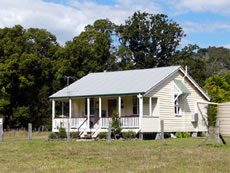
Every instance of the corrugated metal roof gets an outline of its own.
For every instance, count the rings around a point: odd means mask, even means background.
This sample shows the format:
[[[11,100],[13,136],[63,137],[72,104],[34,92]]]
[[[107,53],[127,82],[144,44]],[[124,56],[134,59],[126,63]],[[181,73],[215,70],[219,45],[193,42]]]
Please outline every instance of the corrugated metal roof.
[[[55,98],[76,97],[92,96],[115,95],[120,95],[133,94],[144,93],[146,92],[171,74],[179,70],[181,66],[171,66],[169,67],[164,67],[148,69],[131,70],[123,71],[107,72],[91,73],[70,85],[50,96],[50,98]]]

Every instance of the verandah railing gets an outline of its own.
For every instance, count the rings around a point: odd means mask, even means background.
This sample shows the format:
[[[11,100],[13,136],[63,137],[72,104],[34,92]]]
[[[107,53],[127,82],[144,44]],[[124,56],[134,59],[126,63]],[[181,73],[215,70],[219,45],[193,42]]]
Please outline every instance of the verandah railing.
[[[70,128],[73,129],[78,129],[83,123],[88,118],[84,117],[73,117],[71,118],[55,118],[53,119],[54,123],[54,129],[56,129],[61,128],[59,127],[66,128],[67,130],[68,126],[68,121],[70,124]]]
[[[54,129],[57,129],[61,127],[68,129],[68,121],[70,124],[70,128],[72,129],[85,128],[83,129],[87,128],[88,124],[86,120],[87,120],[87,117],[74,117],[70,118],[56,118],[52,121],[54,121]],[[139,128],[139,116],[137,115],[134,115],[130,116],[121,116],[120,119],[121,124],[121,128]],[[100,122],[101,124],[101,128],[108,128],[109,126],[109,121],[112,121],[112,117],[102,117],[102,118],[97,120],[93,125],[91,128],[94,129],[96,129],[100,127]]]
[[[130,116],[121,116],[120,119],[121,124],[121,128],[139,128],[139,116],[137,115],[134,115]],[[102,124],[101,128],[108,128],[109,126],[109,121],[112,121],[112,117],[102,117],[101,120]]]

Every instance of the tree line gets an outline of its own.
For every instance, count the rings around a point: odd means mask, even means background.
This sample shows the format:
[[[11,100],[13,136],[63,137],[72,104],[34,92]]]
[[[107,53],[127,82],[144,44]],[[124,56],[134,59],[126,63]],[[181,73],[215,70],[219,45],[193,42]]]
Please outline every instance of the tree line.
[[[79,79],[91,72],[111,71],[122,70],[149,68],[175,65],[188,66],[189,73],[210,95],[215,102],[223,102],[230,101],[230,50],[222,47],[218,48],[214,47],[203,49],[195,45],[189,45],[181,48],[181,41],[186,35],[181,27],[174,21],[170,19],[165,14],[152,14],[137,11],[125,20],[124,24],[117,25],[108,19],[103,19],[97,20],[91,25],[87,25],[79,35],[68,41],[62,46],[56,41],[56,36],[44,29],[32,28],[26,29],[19,25],[9,28],[7,27],[0,29],[0,117],[4,117],[4,125],[11,128],[26,127],[30,121],[35,127],[44,126],[51,126],[51,104],[48,97],[53,93],[66,86],[66,82],[62,76],[74,76]]]

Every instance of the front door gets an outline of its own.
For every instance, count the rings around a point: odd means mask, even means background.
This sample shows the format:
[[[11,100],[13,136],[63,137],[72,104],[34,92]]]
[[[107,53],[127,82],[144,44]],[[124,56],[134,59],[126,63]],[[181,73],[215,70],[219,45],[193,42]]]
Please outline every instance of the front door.
[[[108,116],[112,116],[113,112],[116,111],[117,111],[117,100],[115,99],[111,100],[108,100]]]

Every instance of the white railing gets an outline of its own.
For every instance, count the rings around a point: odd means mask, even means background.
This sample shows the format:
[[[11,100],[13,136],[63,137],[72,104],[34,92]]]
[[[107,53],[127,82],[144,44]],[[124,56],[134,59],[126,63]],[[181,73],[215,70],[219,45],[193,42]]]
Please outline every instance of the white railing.
[[[139,116],[122,116],[121,118],[120,116],[121,128],[139,128]],[[102,122],[102,126],[100,127],[104,128],[108,128],[109,126],[109,121],[112,121],[112,118],[110,117],[102,117],[101,122]]]
[[[61,128],[59,127],[66,128],[67,130],[68,126],[68,121],[70,124],[70,128],[73,129],[78,129],[86,119],[85,117],[76,117],[72,118],[56,118],[52,121],[54,121],[54,129],[56,129]],[[85,122],[84,124],[86,124]]]
[[[76,117],[72,118],[56,118],[52,121],[54,121],[54,129],[57,129],[61,127],[68,129],[68,121],[70,124],[70,128],[82,131],[84,129],[88,128],[88,122],[86,117]],[[121,128],[125,129],[126,128],[139,128],[139,117],[137,116],[122,116],[121,118],[120,116]],[[100,122],[101,124],[101,128],[108,128],[109,126],[109,121],[113,121],[111,117],[103,117],[95,123],[92,128],[92,129],[96,129],[95,130],[100,128]]]
[[[102,124],[101,128],[108,128],[109,126],[109,121],[112,121],[112,118],[110,117],[102,117],[101,120]]]
[[[121,128],[139,128],[139,116],[124,116],[120,118],[121,124]]]

